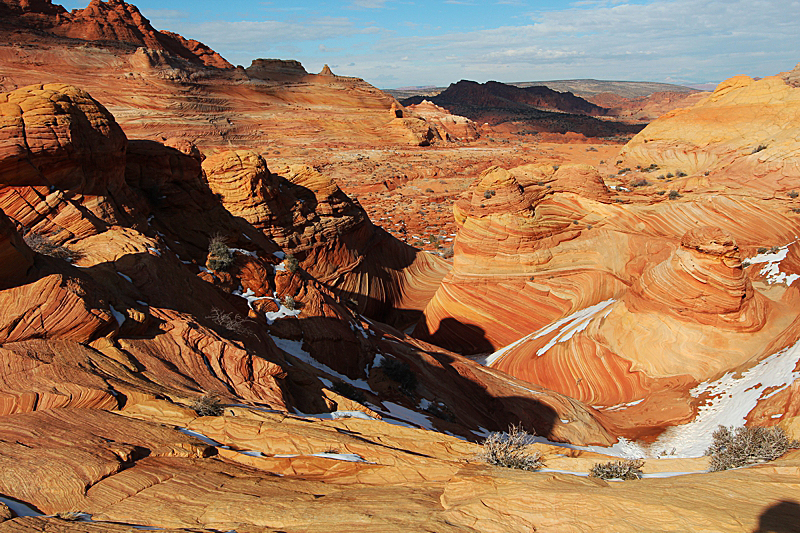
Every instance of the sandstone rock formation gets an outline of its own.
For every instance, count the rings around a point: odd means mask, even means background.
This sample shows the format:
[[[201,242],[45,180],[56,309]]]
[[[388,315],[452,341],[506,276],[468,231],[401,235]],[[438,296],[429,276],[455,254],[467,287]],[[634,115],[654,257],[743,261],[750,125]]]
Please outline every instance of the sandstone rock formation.
[[[600,407],[632,437],[654,434],[666,425],[685,423],[704,411],[698,391],[722,386],[721,377],[736,369],[750,376],[782,357],[789,366],[800,334],[796,259],[799,209],[793,208],[800,179],[794,159],[797,128],[791,117],[796,89],[775,76],[758,81],[736,78],[724,83],[705,101],[657,120],[623,149],[619,167],[637,164],[637,171],[622,167],[609,190],[594,169],[563,165],[558,169],[530,166],[509,170],[489,169],[472,189],[472,198],[455,203],[454,214],[458,229],[453,267],[427,308],[414,334],[461,353],[496,353],[487,359],[492,366]],[[771,388],[740,407],[742,418],[765,420],[765,412],[777,414]],[[793,397],[794,373],[773,378],[784,402]],[[711,133],[697,124],[711,116],[724,116],[728,133]],[[741,147],[759,142],[764,131],[770,131],[770,144],[752,154]],[[794,408],[775,418],[790,428]]]
[[[449,140],[456,140],[473,141],[480,137],[477,126],[474,122],[467,118],[452,114],[442,107],[438,106],[427,100],[423,100],[421,103],[409,106],[408,110],[430,122],[434,123],[439,130],[445,132]]]
[[[0,4],[0,12],[5,12],[3,23],[10,26],[33,26],[38,30],[64,37],[93,41],[111,42],[144,47],[163,51],[197,64],[226,69],[233,66],[203,43],[180,36],[174,33],[155,30],[136,7],[121,0],[92,0],[86,8],[69,12],[59,5],[53,5],[50,0],[23,1],[11,0],[3,0]]]

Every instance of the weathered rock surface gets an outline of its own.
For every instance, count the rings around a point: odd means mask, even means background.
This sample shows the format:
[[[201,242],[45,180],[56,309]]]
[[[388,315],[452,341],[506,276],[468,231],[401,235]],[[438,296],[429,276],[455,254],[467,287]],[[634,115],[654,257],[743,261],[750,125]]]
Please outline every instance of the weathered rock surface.
[[[591,168],[562,165],[557,169],[531,166],[486,171],[468,199],[455,203],[454,214],[458,229],[453,267],[427,308],[414,334],[461,353],[486,354],[504,348],[489,358],[490,365],[606,410],[607,415],[637,436],[694,419],[701,404],[692,388],[710,386],[732,370],[757,372],[779,351],[791,368],[800,329],[797,252],[800,220],[792,191],[800,188],[800,173],[792,159],[796,150],[797,121],[790,120],[797,89],[776,77],[755,81],[735,78],[724,83],[705,102],[657,120],[623,149],[621,165],[639,162],[637,172],[625,167],[605,181]],[[780,390],[784,402],[793,397],[791,369],[745,407],[742,415],[764,421],[765,413],[778,414],[770,391]],[[758,143],[764,131],[769,131],[775,156],[736,152],[731,146]],[[697,124],[724,110],[729,129],[714,137]],[[678,173],[675,161],[690,156],[717,158]],[[684,149],[693,134],[707,139]],[[653,137],[653,132],[664,132],[662,141]]]
[[[473,141],[480,137],[477,124],[467,118],[452,114],[445,109],[427,100],[423,100],[421,103],[409,106],[406,108],[413,113],[436,125],[437,129],[449,136],[449,140],[454,140]]]

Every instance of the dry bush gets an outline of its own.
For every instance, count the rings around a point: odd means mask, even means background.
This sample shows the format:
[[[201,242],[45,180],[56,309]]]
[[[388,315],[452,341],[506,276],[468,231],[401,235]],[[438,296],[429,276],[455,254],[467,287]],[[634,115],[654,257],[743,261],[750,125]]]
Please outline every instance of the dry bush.
[[[362,404],[366,402],[366,398],[363,392],[349,383],[342,381],[333,382],[332,391],[344,397]]]
[[[193,410],[200,416],[221,416],[223,413],[224,407],[218,396],[211,394],[206,394],[194,400],[190,407]]]
[[[416,376],[407,363],[396,359],[386,358],[382,362],[380,367],[386,376],[400,385],[401,391],[407,394],[413,394],[416,390],[418,385]]]
[[[30,249],[37,253],[64,260],[70,262],[80,259],[81,254],[62,245],[57,245],[46,236],[39,233],[29,232],[24,235],[23,239]]]
[[[645,462],[641,459],[629,460],[614,461],[603,463],[598,463],[593,466],[589,473],[590,477],[595,477],[606,480],[613,479],[631,480],[641,478],[642,474],[641,469]]]
[[[67,521],[83,521],[88,519],[92,515],[79,511],[68,511],[64,512],[59,512],[54,515],[59,519]]]
[[[208,250],[207,267],[212,270],[217,271],[225,271],[233,264],[234,260],[233,256],[223,237],[220,235],[214,235],[209,242]]]
[[[254,336],[254,334],[246,325],[250,320],[244,318],[240,315],[234,312],[230,312],[226,313],[217,307],[213,307],[210,315],[206,317],[216,324],[232,332],[245,336]]]
[[[297,303],[293,297],[289,295],[288,295],[284,297],[282,304],[286,309],[291,310],[295,310],[297,307]]]
[[[492,465],[531,471],[541,469],[545,465],[538,451],[528,449],[532,435],[523,430],[521,426],[511,425],[507,433],[493,432],[485,440],[478,458]]]
[[[720,425],[713,435],[713,442],[706,452],[711,458],[710,471],[715,472],[745,466],[751,464],[766,462],[779,458],[791,448],[800,447],[800,441],[790,441],[783,429],[779,427],[745,427],[731,428]]]
[[[299,267],[299,260],[295,257],[290,254],[285,257],[285,264],[286,268],[290,273],[294,273],[298,271]]]

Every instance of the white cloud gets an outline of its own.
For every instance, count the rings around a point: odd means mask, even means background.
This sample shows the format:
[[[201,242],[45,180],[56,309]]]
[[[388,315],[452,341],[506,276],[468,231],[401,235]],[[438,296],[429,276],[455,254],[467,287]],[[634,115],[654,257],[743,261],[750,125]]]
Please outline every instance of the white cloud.
[[[387,0],[353,0],[350,7],[354,8],[367,9],[376,9],[383,8]]]

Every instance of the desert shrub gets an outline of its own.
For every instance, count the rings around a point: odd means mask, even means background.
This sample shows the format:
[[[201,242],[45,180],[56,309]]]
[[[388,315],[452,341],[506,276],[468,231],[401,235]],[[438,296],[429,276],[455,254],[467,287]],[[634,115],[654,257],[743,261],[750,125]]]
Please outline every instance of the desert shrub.
[[[734,428],[720,425],[713,435],[713,442],[706,452],[711,458],[710,471],[715,472],[762,462],[771,461],[780,457],[790,449],[800,447],[800,441],[790,441],[783,429],[779,427],[744,427]]]
[[[791,208],[791,211],[796,214],[800,213],[800,208]]]
[[[434,193],[435,191],[431,188],[426,188],[425,191],[427,193]]]
[[[218,396],[211,394],[204,394],[204,395],[194,400],[191,405],[190,408],[195,411],[198,416],[222,416],[224,407]]]
[[[671,200],[675,200],[681,197],[682,196],[679,192],[675,190],[671,190],[668,195],[668,198]]]
[[[398,383],[402,391],[408,394],[412,394],[417,389],[417,378],[407,363],[396,359],[389,358],[385,358],[382,362],[380,367],[388,378]]]
[[[544,464],[538,451],[528,449],[532,435],[528,433],[519,426],[511,425],[507,433],[493,432],[484,440],[482,449],[478,457],[489,464],[502,467],[532,471],[542,468]]]
[[[670,179],[674,177],[674,175],[670,172],[669,172],[664,176],[668,179]]]
[[[209,269],[216,271],[226,271],[233,263],[233,254],[228,247],[223,237],[219,235],[214,235],[209,242],[208,251],[208,255],[206,264]]]
[[[435,417],[452,423],[456,420],[455,416],[449,407],[444,403],[444,402],[436,401],[431,403],[423,409],[425,412]]]
[[[680,170],[676,171],[676,177],[684,177],[688,175],[684,172]]]
[[[793,190],[788,193],[787,193],[790,198],[796,198],[800,195],[797,191]]]
[[[493,197],[496,193],[496,191],[492,190],[486,190],[484,193],[484,197],[485,199],[489,199]]]
[[[248,336],[254,336],[253,332],[245,325],[249,320],[244,318],[240,315],[232,311],[227,313],[216,307],[213,307],[210,315],[206,317],[216,324],[228,330],[241,335]]]
[[[660,195],[664,195],[666,191],[662,190],[660,190],[655,192],[657,193],[655,194]]]
[[[620,169],[618,172],[620,175],[630,171],[632,170],[628,167],[627,167]]]
[[[446,259],[452,258],[454,254],[454,250],[452,245],[450,245],[442,250],[440,256]]]
[[[288,295],[284,297],[282,304],[285,307],[290,310],[293,310],[297,308],[297,304],[295,300],[292,296]]]
[[[64,512],[56,512],[55,517],[61,520],[68,521],[83,521],[87,519],[91,516],[87,513],[79,511],[68,511]]]
[[[594,477],[606,480],[613,479],[631,480],[641,478],[642,474],[641,468],[644,464],[644,460],[638,459],[634,460],[626,459],[627,460],[613,461],[602,463],[598,463],[593,466],[589,473],[590,477]]]
[[[70,262],[80,259],[81,255],[77,252],[73,251],[62,245],[57,245],[47,236],[39,233],[31,232],[27,232],[23,238],[25,242],[34,252]]]
[[[769,250],[771,254],[778,253],[776,252],[780,251],[780,247],[776,245],[776,246],[771,247]]]
[[[648,186],[652,184],[647,180],[645,179],[640,179],[635,181],[631,183],[631,187],[637,187]]]
[[[294,273],[299,269],[299,262],[297,258],[290,254],[286,256],[285,261],[286,268],[289,272]]]
[[[757,147],[752,150],[751,154],[754,154],[764,150],[767,148],[767,145],[763,144],[759,144]]]
[[[561,167],[559,165],[555,164],[553,166],[552,164],[552,168],[555,172],[556,171]]]
[[[362,404],[366,401],[364,393],[349,383],[342,381],[338,381],[333,383],[331,390],[336,393],[349,399]]]

